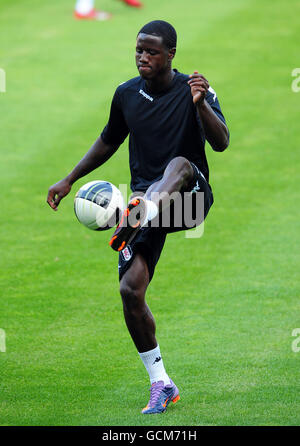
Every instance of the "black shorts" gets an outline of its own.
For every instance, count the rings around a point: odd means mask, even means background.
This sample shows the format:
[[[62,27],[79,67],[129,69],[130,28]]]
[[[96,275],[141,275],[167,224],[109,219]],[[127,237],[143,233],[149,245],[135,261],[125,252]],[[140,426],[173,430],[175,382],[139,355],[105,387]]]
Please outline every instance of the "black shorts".
[[[149,272],[149,280],[151,280],[165,242],[167,234],[193,228],[201,224],[206,217],[213,202],[213,196],[211,188],[204,176],[197,167],[191,162],[194,171],[194,175],[193,179],[185,190],[181,192],[182,197],[186,199],[178,200],[176,203],[180,202],[180,206],[172,204],[168,210],[169,219],[161,215],[151,222],[152,226],[141,228],[133,240],[119,255],[119,281],[123,277],[124,273],[128,270],[136,254],[139,253],[144,257],[147,263]],[[185,216],[191,216],[187,222]],[[167,221],[167,228],[163,223]]]

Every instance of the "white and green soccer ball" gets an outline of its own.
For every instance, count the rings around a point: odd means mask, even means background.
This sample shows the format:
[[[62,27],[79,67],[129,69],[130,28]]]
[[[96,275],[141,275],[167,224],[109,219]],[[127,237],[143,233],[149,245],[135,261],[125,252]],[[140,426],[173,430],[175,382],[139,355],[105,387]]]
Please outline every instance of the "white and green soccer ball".
[[[78,220],[89,229],[100,231],[110,229],[118,223],[125,208],[125,205],[123,197],[119,189],[110,182],[98,180],[99,181],[91,181],[80,188],[76,194],[74,202],[74,208],[75,214]]]

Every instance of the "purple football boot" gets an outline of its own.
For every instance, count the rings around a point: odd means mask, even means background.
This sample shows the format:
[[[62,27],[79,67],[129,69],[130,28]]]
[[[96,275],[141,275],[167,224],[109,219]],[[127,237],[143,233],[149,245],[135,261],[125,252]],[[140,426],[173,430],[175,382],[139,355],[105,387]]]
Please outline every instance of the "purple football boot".
[[[165,386],[163,381],[160,381],[153,383],[150,389],[150,399],[147,405],[142,411],[143,414],[162,413],[166,411],[167,407],[170,402],[176,403],[180,398],[178,389],[171,379],[169,384]]]

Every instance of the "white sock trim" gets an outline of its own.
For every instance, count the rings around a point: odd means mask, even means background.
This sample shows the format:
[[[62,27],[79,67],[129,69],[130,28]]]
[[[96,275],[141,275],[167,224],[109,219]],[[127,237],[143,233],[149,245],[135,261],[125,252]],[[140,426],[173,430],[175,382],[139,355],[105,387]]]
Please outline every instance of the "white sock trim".
[[[145,199],[146,207],[147,215],[146,213],[145,219],[142,226],[145,226],[148,222],[152,220],[157,216],[158,212],[158,208],[156,204],[153,201]]]
[[[153,382],[164,381],[165,386],[166,385],[170,384],[170,379],[166,372],[161,355],[159,344],[157,347],[147,352],[139,353],[139,355],[144,364],[145,367],[149,375],[150,380],[151,384],[155,383]]]

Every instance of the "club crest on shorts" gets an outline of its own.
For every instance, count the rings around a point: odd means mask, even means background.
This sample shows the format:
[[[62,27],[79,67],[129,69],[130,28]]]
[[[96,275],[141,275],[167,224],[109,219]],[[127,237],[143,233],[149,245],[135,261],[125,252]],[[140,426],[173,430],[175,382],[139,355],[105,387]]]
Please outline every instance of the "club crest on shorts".
[[[122,254],[125,261],[129,261],[131,259],[132,255],[132,250],[130,246],[125,247],[122,251]]]

